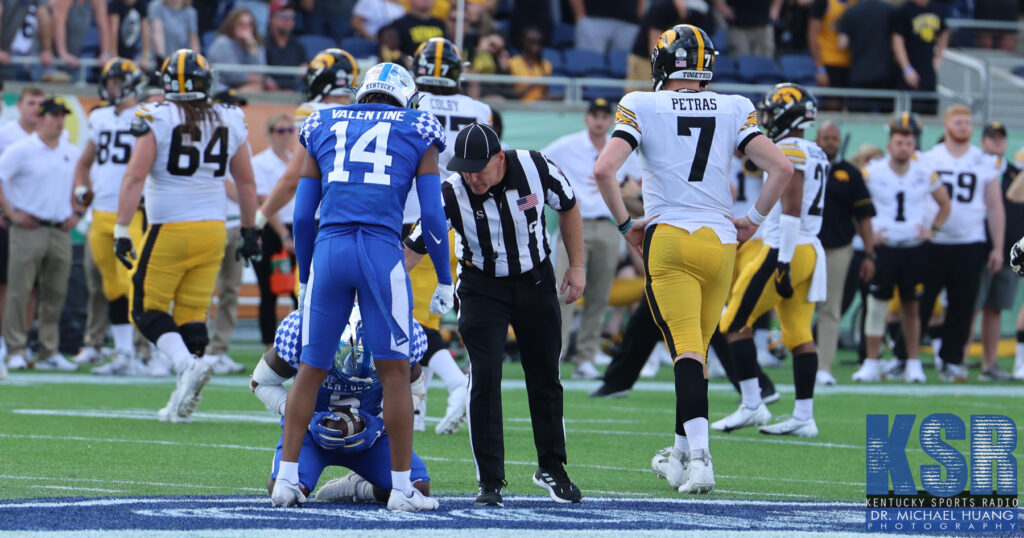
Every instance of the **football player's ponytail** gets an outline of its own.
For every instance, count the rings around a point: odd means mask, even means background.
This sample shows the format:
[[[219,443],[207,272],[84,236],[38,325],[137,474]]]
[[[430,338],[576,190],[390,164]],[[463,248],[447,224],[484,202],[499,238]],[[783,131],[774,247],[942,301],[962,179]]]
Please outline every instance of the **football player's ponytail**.
[[[185,101],[175,103],[178,107],[182,115],[182,123],[192,129],[201,129],[207,122],[211,125],[215,125],[221,121],[218,113],[210,102],[206,100],[196,100],[194,101]]]

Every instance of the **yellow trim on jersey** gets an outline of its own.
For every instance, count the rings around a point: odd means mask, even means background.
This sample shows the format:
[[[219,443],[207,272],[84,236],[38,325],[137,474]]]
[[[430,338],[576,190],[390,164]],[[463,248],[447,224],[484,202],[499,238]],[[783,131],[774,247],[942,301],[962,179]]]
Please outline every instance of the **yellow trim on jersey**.
[[[697,68],[696,71],[704,71],[704,54],[705,46],[701,32],[699,29],[691,25],[687,25],[693,32],[695,36],[698,43]]]
[[[145,107],[146,106],[139,106],[135,111],[135,115],[143,119],[152,123],[154,121],[153,117]]]
[[[806,161],[806,154],[801,150],[795,147],[790,146],[786,145],[787,146],[779,146],[783,154],[789,158],[794,164],[804,164]]]
[[[438,39],[436,42],[434,64],[434,77],[440,77],[441,75],[442,56],[443,52],[444,40]]]
[[[743,125],[740,130],[740,132],[748,128],[757,127],[757,115],[756,111],[751,111],[748,115]]]
[[[868,198],[864,199],[862,199],[854,202],[853,205],[854,208],[872,204],[872,199]]]
[[[636,115],[624,107],[620,104],[617,108],[616,114],[615,123],[626,125],[633,128],[638,132],[642,132],[636,119]]]

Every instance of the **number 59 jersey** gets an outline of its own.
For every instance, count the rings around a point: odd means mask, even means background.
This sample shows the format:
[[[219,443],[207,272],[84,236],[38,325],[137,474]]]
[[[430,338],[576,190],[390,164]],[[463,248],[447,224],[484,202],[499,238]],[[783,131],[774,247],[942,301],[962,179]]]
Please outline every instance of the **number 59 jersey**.
[[[788,137],[776,143],[778,147],[791,163],[795,171],[803,172],[799,244],[810,244],[816,242],[821,228],[823,210],[825,202],[825,188],[830,165],[827,156],[816,143],[802,138]],[[774,248],[780,247],[780,234],[781,200],[775,204],[764,225],[764,237],[766,244]]]
[[[89,140],[94,144],[96,151],[95,158],[89,172],[89,176],[92,183],[94,194],[92,206],[95,210],[116,213],[121,184],[136,138],[130,133],[136,107],[127,108],[118,114],[114,105],[96,108],[89,115]]]
[[[635,149],[639,148],[642,167],[644,208],[646,215],[656,217],[652,223],[664,223],[693,232],[702,227],[711,228],[723,244],[736,243],[736,230],[731,221],[733,200],[730,190],[731,177],[730,170],[735,149],[742,151],[750,140],[759,135],[755,110],[751,102],[743,96],[718,94],[713,92],[678,91],[632,92],[620,101],[616,115],[613,136],[624,139]]]
[[[922,162],[930,168],[937,179],[942,182],[950,195],[951,210],[947,220],[933,238],[933,243],[944,244],[966,244],[986,241],[986,218],[987,214],[986,191],[988,184],[993,181],[999,182],[1001,174],[1001,158],[986,154],[978,147],[972,145],[961,157],[955,157],[950,154],[945,144],[940,143],[921,155]],[[937,213],[937,205],[933,200],[930,204],[929,216]]]
[[[145,185],[146,214],[149,221],[155,224],[186,221],[225,220],[226,195],[224,184],[229,168],[230,160],[246,142],[248,133],[242,109],[231,105],[221,104],[212,105],[213,119],[192,127],[185,123],[183,110],[174,102],[167,101],[143,105],[136,110],[136,122],[143,122],[145,126],[132,127],[151,130],[156,140],[156,153],[150,176]]]
[[[412,183],[424,154],[432,144],[442,153],[446,147],[444,131],[436,118],[427,112],[375,103],[329,107],[312,112],[299,132],[299,140],[319,166],[322,185],[319,238],[328,236],[324,232],[333,227],[359,225],[391,231],[397,239],[401,234],[403,210]]]

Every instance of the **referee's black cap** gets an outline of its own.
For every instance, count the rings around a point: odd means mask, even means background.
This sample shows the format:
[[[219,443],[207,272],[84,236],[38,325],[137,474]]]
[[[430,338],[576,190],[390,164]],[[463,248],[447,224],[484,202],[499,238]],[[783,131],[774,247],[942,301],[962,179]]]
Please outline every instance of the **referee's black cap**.
[[[454,147],[454,155],[446,167],[451,171],[473,173],[480,172],[494,155],[501,151],[501,144],[497,133],[489,126],[485,124],[474,123],[460,130],[457,136]]]

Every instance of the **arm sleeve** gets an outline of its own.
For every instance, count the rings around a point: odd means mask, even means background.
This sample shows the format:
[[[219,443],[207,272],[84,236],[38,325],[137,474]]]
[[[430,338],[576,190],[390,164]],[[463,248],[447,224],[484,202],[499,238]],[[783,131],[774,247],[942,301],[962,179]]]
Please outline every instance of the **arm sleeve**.
[[[550,207],[558,211],[569,211],[576,205],[576,199],[570,183],[560,168],[539,152],[531,151],[530,155],[537,167],[544,193],[544,202]]]
[[[616,110],[614,127],[612,136],[624,139],[634,150],[639,146],[642,139],[642,127],[639,117],[635,111],[638,100],[636,92],[625,95],[619,103]]]
[[[298,266],[300,283],[307,283],[309,275],[316,232],[315,214],[321,198],[321,181],[310,177],[302,177],[299,182],[296,193],[293,227],[293,236],[296,259]]]
[[[449,246],[445,215],[441,199],[441,189],[439,176],[435,174],[427,174],[416,177],[416,188],[421,210],[421,220],[416,229],[422,228],[421,236],[425,236],[424,243],[434,266],[439,284],[452,285],[452,280],[449,259]]]
[[[876,212],[869,192],[860,171],[851,167],[849,172],[851,184],[853,187],[852,205],[854,214],[857,219],[869,218],[875,216]]]

